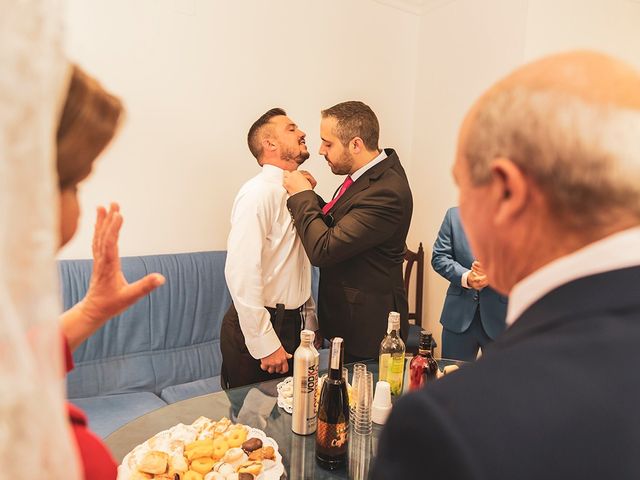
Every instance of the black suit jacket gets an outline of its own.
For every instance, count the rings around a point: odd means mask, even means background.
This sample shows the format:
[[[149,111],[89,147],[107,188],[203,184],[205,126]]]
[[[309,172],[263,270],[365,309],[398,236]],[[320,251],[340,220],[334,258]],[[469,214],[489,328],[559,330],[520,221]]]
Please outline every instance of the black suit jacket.
[[[582,278],[555,289],[534,304],[492,345],[478,362],[401,399],[395,406],[380,439],[379,454],[372,478],[379,479],[405,478],[523,480],[557,479],[566,480],[639,479],[640,472],[640,266]]]
[[[290,197],[287,203],[299,235],[312,264],[320,267],[318,317],[321,334],[327,338],[343,336],[346,353],[361,357],[377,357],[380,343],[386,330],[389,311],[398,311],[401,315],[401,333],[405,339],[408,332],[408,313],[407,296],[403,282],[402,268],[413,205],[411,193],[405,172],[394,150],[386,149],[387,158],[364,173],[338,200],[330,212],[333,221],[326,221],[321,209],[324,203],[313,191],[304,191]]]

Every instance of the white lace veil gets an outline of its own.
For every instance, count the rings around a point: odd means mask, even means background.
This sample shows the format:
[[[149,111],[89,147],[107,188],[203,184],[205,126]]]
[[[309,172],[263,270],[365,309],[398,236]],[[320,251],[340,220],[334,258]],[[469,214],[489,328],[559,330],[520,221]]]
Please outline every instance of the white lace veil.
[[[57,184],[55,172],[55,131],[69,69],[62,53],[61,3],[56,0],[0,0],[0,477],[14,479],[51,478],[79,479],[79,464],[64,405],[64,380],[62,346],[58,325],[60,307],[54,258],[59,236]]]

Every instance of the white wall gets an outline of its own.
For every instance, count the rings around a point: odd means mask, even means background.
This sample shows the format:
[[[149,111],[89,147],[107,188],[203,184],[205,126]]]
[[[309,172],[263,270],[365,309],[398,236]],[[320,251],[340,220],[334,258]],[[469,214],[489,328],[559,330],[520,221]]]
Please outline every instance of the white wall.
[[[412,183],[421,187],[414,190],[416,205],[409,245],[424,241],[429,252],[447,207],[457,204],[457,193],[450,174],[458,128],[465,113],[481,92],[500,77],[520,64],[549,53],[578,48],[598,49],[620,57],[640,68],[640,3],[636,0],[455,0],[425,12],[421,20],[419,63],[416,92],[415,135],[413,147]],[[448,283],[427,267],[426,292],[427,326],[437,334],[441,331],[438,321]]]
[[[305,167],[319,179],[319,193],[330,195],[342,180],[332,175],[323,158],[318,156],[320,110],[344,100],[359,99],[369,104],[380,117],[382,145],[394,146],[407,163],[411,159],[414,93],[419,17],[370,0],[240,0],[68,0],[67,27],[69,55],[122,97],[127,107],[127,121],[118,138],[97,164],[94,174],[81,188],[84,213],[77,237],[60,255],[66,258],[89,257],[94,206],[114,200],[120,201],[125,219],[120,245],[122,255],[225,249],[232,200],[241,184],[260,170],[246,146],[246,134],[251,123],[272,106],[282,106],[308,135],[308,146],[312,154]]]
[[[97,166],[96,173],[83,187],[82,200],[86,210],[78,237],[62,254],[68,258],[89,256],[93,206],[115,199],[121,201],[126,219],[121,241],[122,255],[202,250],[224,249],[231,203],[240,184],[259,170],[244,144],[247,128],[262,112],[275,105],[283,106],[307,133],[312,156],[306,167],[319,177],[319,193],[330,194],[340,180],[332,176],[317,153],[319,110],[346,99],[361,99],[372,106],[381,120],[382,145],[396,147],[409,173],[415,199],[414,216],[408,243],[413,250],[421,240],[429,255],[445,210],[457,202],[457,193],[450,174],[458,127],[467,109],[482,91],[501,76],[523,62],[551,52],[575,48],[594,48],[619,56],[640,68],[640,2],[633,0],[321,0],[68,0],[68,49],[71,55],[125,99],[129,116],[121,135]],[[438,321],[447,283],[426,266],[426,326],[439,335]],[[423,5],[423,15],[412,14]]]
[[[447,208],[457,204],[457,195],[451,174],[458,128],[465,113],[477,96],[499,77],[506,73],[521,61],[524,49],[524,31],[526,24],[527,0],[459,0],[428,12],[421,18],[420,63],[417,85],[415,118],[414,161],[412,165],[413,185],[419,184],[421,188],[414,188],[415,208],[409,241],[410,245],[423,241],[427,255],[425,303],[426,320],[422,323],[438,337],[441,330],[438,321],[448,283],[431,269],[430,262],[431,248]]]

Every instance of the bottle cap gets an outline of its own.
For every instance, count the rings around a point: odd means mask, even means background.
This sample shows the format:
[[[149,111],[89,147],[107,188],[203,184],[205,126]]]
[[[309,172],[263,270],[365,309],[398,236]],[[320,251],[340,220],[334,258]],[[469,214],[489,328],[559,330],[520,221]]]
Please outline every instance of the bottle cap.
[[[397,312],[392,311],[389,313],[388,320],[388,330],[398,330],[400,327],[400,314]]]
[[[313,343],[313,342],[315,338],[315,334],[316,333],[311,330],[305,329],[301,331],[300,335],[301,343]]]
[[[432,334],[427,332],[424,330],[422,330],[420,335],[419,348],[424,349],[431,349],[432,341]]]

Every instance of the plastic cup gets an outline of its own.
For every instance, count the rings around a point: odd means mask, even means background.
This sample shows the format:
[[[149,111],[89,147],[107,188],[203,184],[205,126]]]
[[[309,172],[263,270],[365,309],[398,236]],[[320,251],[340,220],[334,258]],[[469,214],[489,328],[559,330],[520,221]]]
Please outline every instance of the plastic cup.
[[[358,394],[355,411],[354,429],[357,434],[370,434],[372,430],[372,419],[373,381],[373,373],[366,371],[368,372],[363,372],[358,381]]]
[[[351,424],[355,418],[356,409],[356,405],[358,400],[358,387],[361,376],[367,371],[367,366],[363,363],[355,363],[353,366],[353,373],[351,387],[350,415]]]
[[[380,425],[384,424],[392,408],[390,384],[385,381],[378,381],[376,385],[375,394],[372,405],[371,414],[372,421]]]

